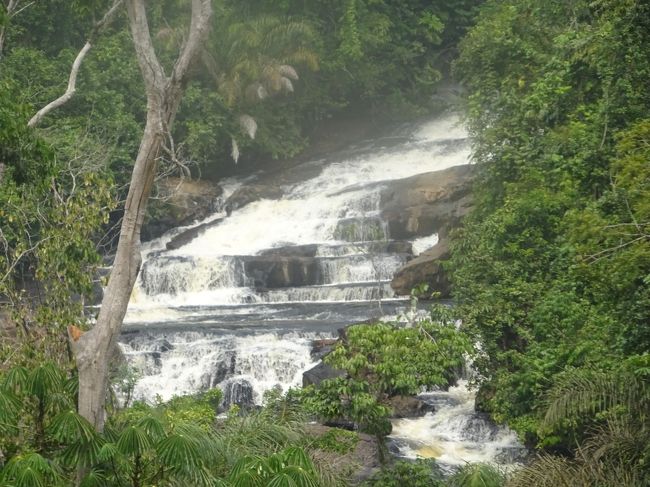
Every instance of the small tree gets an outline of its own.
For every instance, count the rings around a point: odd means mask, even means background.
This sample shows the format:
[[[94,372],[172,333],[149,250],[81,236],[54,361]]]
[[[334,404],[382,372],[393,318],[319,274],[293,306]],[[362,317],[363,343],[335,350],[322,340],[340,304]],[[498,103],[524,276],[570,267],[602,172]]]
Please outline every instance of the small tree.
[[[149,28],[144,0],[130,0],[126,2],[133,42],[145,85],[147,100],[146,124],[132,174],[125,206],[119,241],[110,278],[105,292],[97,322],[94,328],[76,340],[70,337],[79,372],[79,412],[99,431],[103,430],[105,418],[105,405],[108,381],[108,362],[117,340],[141,263],[140,246],[140,233],[146,212],[147,203],[153,184],[158,160],[163,149],[165,139],[172,126],[188,80],[190,68],[197,58],[208,35],[213,10],[211,0],[191,0],[191,20],[186,39],[169,75],[165,71],[155,52]]]

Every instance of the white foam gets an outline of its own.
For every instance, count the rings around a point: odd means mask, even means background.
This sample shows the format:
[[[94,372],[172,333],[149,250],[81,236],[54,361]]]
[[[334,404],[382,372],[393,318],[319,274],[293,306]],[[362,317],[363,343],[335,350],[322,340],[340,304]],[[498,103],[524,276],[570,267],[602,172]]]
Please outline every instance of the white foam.
[[[452,387],[446,392],[436,392],[436,411],[419,418],[409,419],[398,419],[393,421],[393,430],[390,436],[400,444],[400,455],[409,458],[417,458],[421,457],[434,458],[441,464],[456,466],[477,462],[507,464],[513,463],[509,451],[521,451],[523,448],[514,432],[504,427],[496,426],[485,417],[475,412],[475,393],[468,388],[467,381],[459,381],[458,386]]]
[[[412,242],[412,247],[414,255],[419,255],[423,252],[432,248],[438,243],[439,239],[438,233],[433,233],[435,234],[429,236],[416,239]]]

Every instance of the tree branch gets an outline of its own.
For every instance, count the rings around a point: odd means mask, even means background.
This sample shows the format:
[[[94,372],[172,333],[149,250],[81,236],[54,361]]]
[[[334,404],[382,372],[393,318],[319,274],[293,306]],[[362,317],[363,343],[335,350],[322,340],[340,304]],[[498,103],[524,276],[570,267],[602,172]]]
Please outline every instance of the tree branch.
[[[136,52],[141,72],[145,83],[145,87],[148,97],[155,96],[161,96],[158,92],[162,87],[166,77],[163,67],[159,61],[152,42],[144,2],[141,0],[128,0],[127,4],[127,8],[131,25],[131,31]]]
[[[65,93],[42,108],[28,121],[28,127],[33,128],[38,125],[47,113],[65,104],[72,98],[76,91],[76,81],[81,64],[88,51],[92,48],[91,42],[87,42],[76,57],[71,69],[67,87]]]
[[[206,36],[206,31],[209,29],[212,16],[212,0],[192,0],[192,12],[191,23],[188,37],[184,44],[182,51],[174,66],[172,73],[172,84],[182,84],[185,82],[189,68],[192,62],[198,58],[202,47],[202,43]]]
[[[90,34],[87,41],[74,60],[70,73],[67,88],[65,93],[42,108],[28,121],[28,127],[33,128],[40,123],[46,114],[68,102],[74,95],[76,91],[76,82],[79,70],[86,55],[91,48],[97,36],[109,25],[118,9],[122,4],[124,0],[115,0],[113,4],[100,21],[97,22]]]

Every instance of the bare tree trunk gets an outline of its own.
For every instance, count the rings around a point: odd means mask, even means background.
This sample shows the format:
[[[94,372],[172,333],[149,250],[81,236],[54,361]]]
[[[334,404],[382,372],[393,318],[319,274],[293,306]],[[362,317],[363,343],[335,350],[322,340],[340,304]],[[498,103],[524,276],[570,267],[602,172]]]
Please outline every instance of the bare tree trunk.
[[[117,340],[141,263],[140,246],[140,231],[145,217],[146,207],[153,183],[158,159],[166,132],[170,130],[183,94],[190,66],[198,56],[208,33],[212,11],[211,0],[192,0],[192,15],[189,35],[174,66],[171,76],[166,76],[153,48],[143,0],[126,0],[134,46],[147,92],[147,112],[146,125],[132,175],[121,228],[119,241],[111,275],[102,302],[100,313],[94,328],[75,341],[71,341],[79,372],[79,413],[87,419],[101,432],[104,426],[105,406],[108,384],[108,362]]]

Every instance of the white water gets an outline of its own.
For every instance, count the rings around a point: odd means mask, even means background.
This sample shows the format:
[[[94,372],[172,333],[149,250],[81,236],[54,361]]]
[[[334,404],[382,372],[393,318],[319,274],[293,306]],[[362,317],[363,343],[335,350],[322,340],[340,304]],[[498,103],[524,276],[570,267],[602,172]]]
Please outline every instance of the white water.
[[[285,334],[267,333],[245,336],[191,332],[156,333],[156,338],[146,335],[121,345],[130,364],[138,370],[142,377],[136,384],[133,395],[137,398],[159,398],[167,401],[174,396],[188,394],[229,383],[246,381],[252,386],[253,402],[260,405],[263,392],[278,385],[284,390],[301,385],[303,371],[316,364],[310,357],[311,341],[323,335],[316,333],[299,334],[295,333]]]
[[[396,299],[389,284],[394,273],[406,260],[437,244],[438,234],[420,236],[408,242],[391,242],[387,224],[381,220],[380,191],[394,180],[469,163],[469,148],[465,133],[453,114],[418,126],[408,137],[392,138],[330,161],[312,161],[322,167],[319,174],[282,188],[283,196],[277,199],[260,199],[234,211],[230,217],[218,212],[194,226],[212,223],[193,240],[174,250],[166,250],[166,244],[192,226],[176,229],[143,247],[143,266],[128,309],[125,329],[120,341],[128,361],[139,373],[133,396],[137,399],[153,400],[157,396],[164,400],[217,386],[225,392],[226,403],[260,404],[264,392],[274,387],[287,388],[301,385],[302,374],[318,361],[312,354],[313,340],[336,336],[336,328],[373,318],[407,316],[404,299]],[[392,442],[399,455],[413,458],[418,456],[433,457],[450,468],[468,461],[495,461],[512,464],[520,448],[511,432],[497,428],[473,410],[473,396],[463,384],[446,392],[428,394],[422,397],[436,406],[436,412],[417,419],[395,420]],[[256,175],[243,181],[229,180],[224,183],[223,201]],[[282,249],[280,253],[269,259],[268,249]],[[310,245],[311,250],[284,248],[298,245]],[[285,267],[278,266],[282,259],[290,261]]]
[[[207,229],[199,238],[176,250],[162,252],[162,256],[153,262],[146,262],[133,294],[126,322],[140,321],[143,310],[156,310],[189,305],[241,304],[267,301],[250,288],[254,287],[242,272],[240,256],[254,256],[264,250],[288,245],[321,244],[317,256],[336,255],[345,240],[386,240],[388,233],[378,218],[381,183],[469,163],[469,150],[465,133],[454,114],[425,124],[415,130],[406,142],[392,147],[380,147],[355,156],[324,164],[321,172],[316,176],[283,189],[285,195],[277,200],[261,199],[238,209],[220,223]],[[363,247],[347,243],[347,259],[320,260],[324,278],[316,285],[387,281],[404,262],[404,257],[396,256],[369,258]],[[146,254],[151,256],[154,250],[160,251],[179,229],[148,245]],[[230,180],[226,186],[225,196],[231,193],[242,183]],[[418,253],[426,244],[436,244],[431,238],[416,241]],[[368,294],[358,293],[355,298],[362,300],[377,294],[370,288]],[[318,301],[332,301],[322,294],[311,293]],[[200,223],[212,221],[224,215],[217,214]]]
[[[517,464],[525,456],[526,451],[519,442],[515,433],[506,428],[496,426],[485,415],[474,412],[475,393],[468,388],[467,381],[461,380],[456,387],[451,387],[448,391],[424,394],[420,396],[425,402],[434,405],[436,411],[419,418],[394,420],[390,438],[401,456],[408,458],[433,458],[440,465],[451,471],[455,467],[461,466],[467,463],[494,463],[509,467]]]

